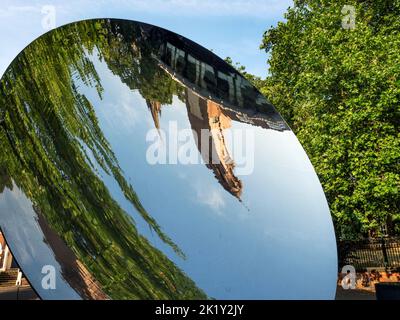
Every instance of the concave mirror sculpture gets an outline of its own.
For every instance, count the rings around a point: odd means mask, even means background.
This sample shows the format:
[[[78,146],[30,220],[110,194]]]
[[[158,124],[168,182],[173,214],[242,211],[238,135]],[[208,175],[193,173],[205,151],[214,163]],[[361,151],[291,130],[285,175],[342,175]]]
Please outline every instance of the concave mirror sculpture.
[[[34,41],[18,55],[2,77],[0,89],[0,226],[15,258],[32,286],[43,299],[327,299],[334,298],[337,272],[335,237],[326,199],[314,170],[297,139],[271,104],[243,77],[233,68],[208,50],[179,35],[151,25],[125,20],[97,19],[74,23],[55,29]],[[42,279],[53,272],[56,286],[43,285]]]

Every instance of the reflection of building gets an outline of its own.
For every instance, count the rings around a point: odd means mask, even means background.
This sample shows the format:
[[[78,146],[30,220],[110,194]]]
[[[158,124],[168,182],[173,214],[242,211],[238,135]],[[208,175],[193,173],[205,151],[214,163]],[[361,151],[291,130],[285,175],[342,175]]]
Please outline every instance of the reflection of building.
[[[4,236],[0,229],[0,300],[29,300],[38,299],[37,294],[33,291],[28,282],[19,268],[11,252],[6,243]]]
[[[51,230],[40,214],[38,214],[38,221],[46,238],[54,253],[55,257],[62,267],[63,278],[67,280],[69,284],[86,298],[93,299],[109,299],[107,295],[103,292],[97,281],[93,277],[82,263],[77,259],[73,253],[56,234],[55,232]],[[13,291],[9,291],[18,286],[22,286],[22,288],[30,290],[30,292],[26,298],[31,299],[37,298],[35,294],[31,290],[29,284],[24,277],[18,266],[14,260],[10,250],[6,244],[4,237],[0,230],[0,288],[8,289],[6,297],[12,296]],[[0,300],[3,296],[0,293]]]
[[[161,113],[161,103],[157,101],[154,101],[146,100],[147,105],[152,115],[153,120],[156,128],[160,130],[159,117]]]
[[[88,299],[105,300],[110,298],[103,292],[100,284],[98,282],[81,261],[78,260],[75,254],[49,225],[41,213],[37,210],[38,223],[48,244],[53,253],[55,258],[61,267],[62,276],[68,283],[83,298]]]
[[[234,171],[235,164],[229,153],[224,135],[224,130],[231,127],[231,119],[224,114],[219,104],[210,100],[206,100],[197,95],[191,89],[186,89],[186,102],[189,120],[192,128],[197,135],[197,146],[207,167],[213,171],[215,176],[224,189],[239,199],[242,193],[242,182],[235,176]]]
[[[187,87],[192,89],[201,96],[211,100],[221,105],[224,110],[228,111],[234,115],[233,120],[237,120],[270,129],[281,131],[290,129],[289,128],[275,109],[268,101],[249,81],[242,76],[232,67],[223,61],[209,53],[194,43],[190,46],[186,45],[175,38],[171,38],[162,45],[159,50],[159,56],[154,56],[159,62],[161,67],[165,70],[175,79]]]
[[[24,285],[29,287],[27,283],[13,258],[12,254],[9,248],[1,231],[0,232],[0,289],[2,288],[6,289],[15,288],[24,284]]]
[[[158,62],[160,67],[164,70],[175,80],[183,85],[186,89],[186,102],[189,120],[192,128],[197,133],[197,146],[208,168],[212,169],[220,184],[229,192],[240,200],[243,188],[242,183],[234,174],[235,165],[229,154],[223,131],[231,126],[231,120],[279,131],[289,130],[288,126],[273,106],[251,83],[227,63],[195,43],[167,33],[161,35],[157,33],[151,36],[155,49],[152,55]],[[160,104],[156,102],[146,101],[151,112],[156,128],[159,129]],[[206,142],[202,140],[202,129],[207,129],[211,133]]]
[[[235,176],[234,172],[235,164],[228,150],[224,135],[224,130],[231,127],[231,119],[225,114],[220,105],[210,100],[205,99],[196,94],[191,89],[186,89],[186,105],[190,124],[192,129],[196,135],[196,140],[197,147],[207,167],[213,171],[215,176],[224,189],[239,199],[242,193],[242,182]],[[154,122],[155,127],[159,130],[159,116],[161,113],[161,103],[153,101],[146,101]]]

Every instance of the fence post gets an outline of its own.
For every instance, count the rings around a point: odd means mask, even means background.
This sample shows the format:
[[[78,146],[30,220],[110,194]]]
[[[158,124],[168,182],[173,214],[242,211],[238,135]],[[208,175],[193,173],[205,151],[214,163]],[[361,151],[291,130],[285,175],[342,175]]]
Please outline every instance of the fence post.
[[[381,237],[381,245],[384,261],[384,265],[386,273],[388,270],[389,265],[389,261],[387,253],[385,240],[384,237]]]

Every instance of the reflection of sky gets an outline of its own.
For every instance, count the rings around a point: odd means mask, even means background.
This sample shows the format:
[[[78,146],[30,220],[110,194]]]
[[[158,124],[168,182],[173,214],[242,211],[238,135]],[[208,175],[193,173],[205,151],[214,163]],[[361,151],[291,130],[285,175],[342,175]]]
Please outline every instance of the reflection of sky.
[[[138,223],[138,228],[154,245],[162,250],[202,288],[209,296],[218,298],[333,298],[335,292],[336,268],[336,249],[333,228],[326,201],[316,175],[303,150],[291,132],[280,132],[254,127],[255,143],[254,171],[251,175],[238,177],[243,181],[243,204],[222,188],[211,171],[204,165],[149,165],[146,161],[146,151],[149,146],[145,139],[148,130],[155,127],[144,100],[137,91],[131,91],[99,61],[94,58],[95,64],[105,90],[103,100],[99,100],[96,91],[80,84],[80,89],[95,106],[101,127],[119,161],[121,167],[146,209],[156,220],[163,230],[186,254],[187,260],[180,259],[150,231],[146,224],[124,198],[115,181],[103,172],[102,176],[111,193],[124,209],[131,214]],[[173,105],[163,107],[160,125],[167,133],[169,120],[178,121],[178,129],[190,128],[185,105],[175,98]],[[243,123],[234,123],[234,127],[251,128]]]
[[[58,295],[64,299],[81,299],[69,285],[61,276],[61,268],[54,256],[51,249],[45,241],[43,233],[37,221],[37,216],[32,207],[32,203],[14,183],[12,192],[7,188],[0,195],[0,219],[2,223],[3,231],[5,235],[17,262],[24,267],[24,272],[34,288],[41,288],[42,279],[49,273],[42,274],[42,267],[46,265],[54,266],[55,272],[56,277],[55,282]],[[54,291],[51,289],[40,289],[40,295],[42,299],[54,299]]]

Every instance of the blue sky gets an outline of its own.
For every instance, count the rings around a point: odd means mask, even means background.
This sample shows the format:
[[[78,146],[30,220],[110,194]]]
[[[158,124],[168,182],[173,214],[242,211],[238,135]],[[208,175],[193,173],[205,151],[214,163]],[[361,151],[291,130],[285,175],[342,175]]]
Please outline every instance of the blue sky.
[[[100,17],[123,18],[141,21],[160,26],[187,37],[210,49],[223,58],[229,56],[247,67],[248,71],[263,77],[267,74],[267,54],[259,48],[263,32],[271,26],[284,19],[284,13],[292,4],[292,0],[134,0],[94,1],[86,0],[54,1],[46,0],[42,1],[0,0],[0,75],[4,72],[15,56],[28,44],[46,31],[42,26],[42,22],[46,14],[41,12],[44,6],[53,5],[56,10],[55,22],[57,26],[83,19]]]

